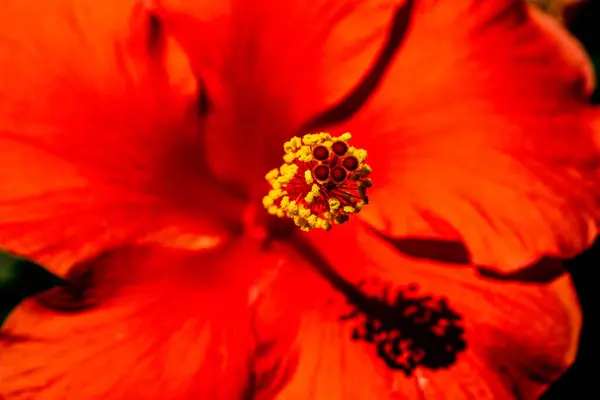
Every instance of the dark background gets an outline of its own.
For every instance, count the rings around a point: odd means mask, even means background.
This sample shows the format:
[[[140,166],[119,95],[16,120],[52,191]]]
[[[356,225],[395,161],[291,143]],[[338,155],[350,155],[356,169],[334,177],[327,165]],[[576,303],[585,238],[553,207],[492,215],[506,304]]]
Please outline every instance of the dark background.
[[[600,371],[595,361],[600,358],[600,350],[599,343],[600,335],[598,322],[600,317],[598,302],[600,285],[598,279],[592,278],[597,274],[597,270],[600,266],[600,239],[590,250],[575,259],[568,262],[568,267],[571,273],[579,295],[584,317],[580,346],[576,362],[570,370],[552,385],[551,389],[541,398],[545,400],[565,400],[574,399],[591,400],[600,399]]]
[[[584,321],[579,352],[575,365],[558,381],[551,388],[542,398],[543,400],[568,399],[600,399],[600,369],[594,361],[600,361],[600,331],[599,327],[600,311],[598,304],[600,296],[600,286],[598,278],[594,278],[600,268],[600,240],[598,239],[592,249],[567,263],[579,295],[584,317]],[[593,0],[567,11],[566,19],[568,26],[584,45],[592,57],[597,71],[600,66],[600,1]],[[596,104],[600,104],[600,90],[596,90],[593,100]]]
[[[543,400],[600,399],[600,370],[595,361],[600,359],[600,331],[599,326],[600,308],[597,304],[600,296],[600,285],[594,277],[600,267],[600,239],[590,250],[575,259],[567,261],[567,266],[572,275],[579,295],[584,317],[583,328],[578,356],[575,364],[561,379],[556,382],[542,398]],[[16,305],[24,295],[31,295],[57,282],[41,268],[25,260],[16,261],[0,253],[0,325],[7,312]],[[600,0],[593,0],[567,10],[566,19],[567,25],[574,35],[578,37],[591,55],[597,70],[600,66]],[[596,90],[593,100],[596,104],[600,104],[600,90]]]

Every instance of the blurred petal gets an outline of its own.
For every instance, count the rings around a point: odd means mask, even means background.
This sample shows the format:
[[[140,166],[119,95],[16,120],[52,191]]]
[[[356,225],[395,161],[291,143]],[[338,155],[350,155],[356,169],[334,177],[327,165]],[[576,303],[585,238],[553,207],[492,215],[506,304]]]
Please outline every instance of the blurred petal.
[[[0,19],[0,72],[4,78],[0,83],[0,246],[34,259],[61,275],[74,262],[171,225],[185,225],[184,229],[197,235],[216,234],[201,214],[212,187],[200,187],[200,172],[203,168],[197,153],[196,121],[188,116],[195,100],[196,85],[185,56],[173,40],[165,37],[160,23],[134,0],[115,2],[51,0],[43,2],[11,0],[3,3]]]
[[[155,247],[127,248],[108,254],[105,258],[77,266],[87,288],[77,294],[75,285],[69,291],[47,293],[25,302],[9,317],[0,338],[0,398],[14,400],[23,399],[50,400],[67,398],[80,399],[149,400],[162,399],[185,400],[192,398],[223,399],[242,399],[249,385],[248,359],[252,345],[248,311],[248,291],[253,279],[246,257],[259,260],[255,249],[239,246],[235,252],[204,254]],[[222,273],[233,266],[237,266],[236,273],[231,275]]]
[[[383,233],[395,237],[438,238],[465,242],[474,264],[486,265],[507,272],[535,262],[544,256],[568,258],[584,250],[595,239],[600,214],[599,157],[593,139],[597,127],[588,98],[594,86],[590,64],[580,45],[551,18],[519,1],[495,1],[449,0],[419,3],[404,47],[397,54],[382,85],[365,108],[339,130],[354,132],[356,145],[368,150],[374,185],[370,204],[360,215]]]
[[[407,2],[400,0],[349,1],[343,0],[319,0],[308,3],[300,0],[277,2],[265,0],[198,1],[192,0],[161,0],[159,10],[168,29],[172,30],[189,54],[195,73],[200,76],[214,105],[213,113],[209,116],[206,140],[206,155],[214,172],[220,177],[242,184],[249,191],[257,189],[256,183],[270,169],[279,164],[283,142],[296,133],[308,120],[339,101],[352,89],[373,64],[387,37],[387,31],[397,12]]]
[[[266,321],[279,318],[280,324],[266,323],[263,329],[266,336],[275,329],[281,330],[281,345],[272,349],[270,365],[279,375],[261,364],[260,368],[279,380],[265,380],[265,389],[257,398],[295,399],[299,398],[322,399],[406,398],[449,399],[475,398],[480,399],[534,399],[574,361],[581,322],[580,310],[572,284],[566,274],[546,285],[484,279],[471,268],[455,268],[428,263],[401,256],[390,247],[366,231],[355,232],[350,229],[343,236],[333,233],[311,240],[326,260],[313,264],[318,270],[325,271],[327,261],[342,276],[350,282],[377,280],[390,285],[390,293],[395,294],[397,288],[407,295],[406,285],[413,283],[420,287],[420,294],[446,299],[449,309],[460,315],[465,332],[466,350],[454,353],[444,346],[444,340],[428,342],[427,335],[410,326],[417,326],[403,314],[395,316],[402,325],[401,337],[408,338],[427,355],[408,376],[398,369],[391,369],[381,355],[376,344],[355,338],[354,330],[361,327],[359,317],[340,320],[352,308],[343,303],[354,296],[344,297],[320,276],[308,274],[294,261],[280,268],[271,288],[261,299]],[[299,326],[294,342],[289,343],[290,328]],[[447,344],[458,350],[447,328]],[[329,273],[329,281],[339,288],[339,280]],[[281,389],[276,397],[268,384]],[[374,307],[374,296],[363,305]],[[303,255],[313,261],[318,260],[305,251]],[[378,291],[367,291],[371,296],[380,295]]]
[[[590,59],[583,46],[561,25],[551,18],[547,18],[544,14],[537,12],[533,8],[529,13],[533,20],[539,27],[541,31],[553,38],[556,46],[560,49],[559,52],[567,66],[569,66],[575,73],[579,72],[583,78],[585,94],[589,95],[593,93],[596,86],[596,79],[594,69]]]
[[[369,150],[375,184],[371,205],[361,215],[370,223],[391,237],[423,237],[465,242],[471,261],[508,272],[549,256],[568,258],[585,249],[596,235],[599,215],[598,154],[592,140],[594,125],[588,98],[595,85],[589,61],[581,47],[556,22],[520,1],[416,1],[401,3],[360,2],[319,2],[308,8],[288,2],[275,6],[257,1],[215,3],[163,0],[157,11],[189,54],[193,70],[201,79],[214,106],[208,118],[204,149],[211,168],[220,177],[245,186],[247,191],[263,193],[264,188],[257,184],[265,172],[276,165],[284,139],[316,121],[339,122],[337,118],[319,120],[324,112],[340,110],[345,101],[365,88],[361,86],[376,69],[384,79],[372,95],[361,110],[344,125],[330,128],[355,133],[356,144]],[[394,56],[388,64],[378,65],[391,50]],[[402,30],[410,19],[409,31]]]

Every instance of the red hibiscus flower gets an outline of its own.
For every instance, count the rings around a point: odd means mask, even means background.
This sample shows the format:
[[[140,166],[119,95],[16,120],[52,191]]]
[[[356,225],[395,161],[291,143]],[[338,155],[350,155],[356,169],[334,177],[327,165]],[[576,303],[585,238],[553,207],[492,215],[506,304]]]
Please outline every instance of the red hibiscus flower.
[[[164,1],[159,4],[54,0],[43,2],[10,0],[3,5],[0,47],[0,139],[3,165],[0,171],[0,246],[33,259],[67,280],[65,285],[21,304],[7,320],[0,339],[0,397],[7,399],[208,399],[535,398],[573,362],[581,320],[575,292],[558,259],[577,255],[596,238],[599,216],[597,136],[599,114],[586,101],[595,83],[584,51],[558,26],[520,1],[431,0],[397,1]],[[304,134],[330,132],[319,139]]]

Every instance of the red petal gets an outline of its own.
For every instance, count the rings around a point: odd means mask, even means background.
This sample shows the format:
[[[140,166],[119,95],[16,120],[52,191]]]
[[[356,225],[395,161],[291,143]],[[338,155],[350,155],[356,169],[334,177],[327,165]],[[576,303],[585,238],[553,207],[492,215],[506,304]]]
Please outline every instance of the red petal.
[[[240,246],[226,257],[170,250],[153,247],[123,249],[112,253],[98,264],[93,263],[81,266],[91,271],[90,300],[94,301],[88,309],[63,311],[45,306],[54,304],[46,294],[43,303],[34,298],[22,304],[7,320],[0,339],[0,397],[8,399],[25,398],[52,400],[64,398],[83,399],[242,399],[250,383],[248,367],[252,341],[248,303],[248,290],[253,280],[252,274],[256,269],[247,268],[247,257],[255,258],[256,250]],[[234,275],[224,274],[233,266],[239,266]]]
[[[576,296],[569,277],[565,274],[546,285],[481,278],[472,268],[456,268],[417,261],[400,255],[370,233],[348,227],[339,229],[343,237],[331,232],[326,240],[310,240],[336,270],[350,282],[376,277],[396,287],[417,282],[422,293],[446,297],[449,307],[462,316],[467,348],[450,367],[434,370],[420,365],[408,379],[401,371],[390,369],[378,355],[375,345],[351,339],[353,320],[340,321],[340,317],[350,309],[344,304],[346,300],[321,277],[306,273],[306,264],[302,265],[295,259],[281,268],[269,292],[262,298],[265,314],[283,316],[279,321],[291,330],[300,326],[292,343],[283,335],[279,349],[275,348],[270,356],[277,360],[270,362],[282,376],[272,384],[283,387],[277,399],[309,398],[314,399],[414,398],[456,399],[461,398],[534,399],[573,362],[577,347],[581,318]],[[271,322],[265,326],[266,332],[272,332],[277,325]],[[273,393],[265,389],[264,398],[269,398]],[[269,376],[278,376],[271,370]]]
[[[355,1],[335,0],[316,0],[309,3],[302,0],[275,2],[269,0],[222,2],[205,2],[190,0],[162,0],[160,10],[168,28],[172,30],[190,55],[195,71],[201,77],[214,104],[206,137],[208,159],[216,175],[243,184],[248,191],[255,190],[267,171],[280,164],[283,143],[310,119],[345,96],[368,69],[382,45],[395,9],[403,1],[397,0]]]
[[[593,114],[587,99],[593,87],[591,67],[581,47],[554,21],[518,1],[447,0],[420,4],[404,47],[399,52],[380,88],[366,108],[341,129],[355,133],[356,145],[368,149],[374,185],[370,205],[359,215],[383,232],[394,237],[419,236],[463,240],[474,262],[507,271],[531,264],[546,255],[569,258],[585,249],[595,238],[600,215],[599,156],[593,140],[598,113]]]
[[[181,50],[168,38],[157,44],[149,40],[153,29],[150,15],[133,1],[111,2],[52,0],[43,2],[12,0],[4,3],[0,19],[0,73],[5,77],[0,84],[0,245],[9,250],[35,259],[61,275],[75,261],[92,256],[110,247],[142,238],[157,231],[179,226],[177,230],[198,235],[213,231],[200,213],[212,200],[210,187],[201,187],[200,172],[203,168],[198,156],[196,128],[186,116],[194,98],[195,82]]]

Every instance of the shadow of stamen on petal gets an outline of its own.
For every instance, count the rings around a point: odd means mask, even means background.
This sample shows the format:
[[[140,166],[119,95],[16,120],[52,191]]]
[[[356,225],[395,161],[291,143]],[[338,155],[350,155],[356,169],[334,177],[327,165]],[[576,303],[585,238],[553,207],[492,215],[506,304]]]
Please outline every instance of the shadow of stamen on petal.
[[[375,279],[367,281],[360,282],[358,286],[364,293],[362,300],[350,302],[356,309],[349,315],[342,316],[341,319],[355,324],[352,333],[352,339],[372,344],[376,347],[377,354],[390,368],[403,371],[407,376],[412,375],[417,366],[432,369],[447,368],[456,361],[458,353],[465,350],[464,330],[461,325],[461,316],[448,306],[446,299],[430,294],[419,294],[419,287],[415,284],[393,289],[390,285]]]
[[[353,340],[365,342],[374,346],[376,353],[390,368],[402,371],[410,377],[418,366],[433,369],[448,368],[456,362],[458,353],[465,350],[467,346],[462,325],[462,317],[449,306],[445,298],[432,294],[419,293],[419,285],[411,284],[404,287],[395,287],[376,278],[370,278],[355,285],[343,278],[318,251],[307,242],[295,236],[293,243],[296,248],[325,280],[343,295],[348,303],[353,309],[352,313],[339,317],[343,323],[354,324],[351,335]]]

